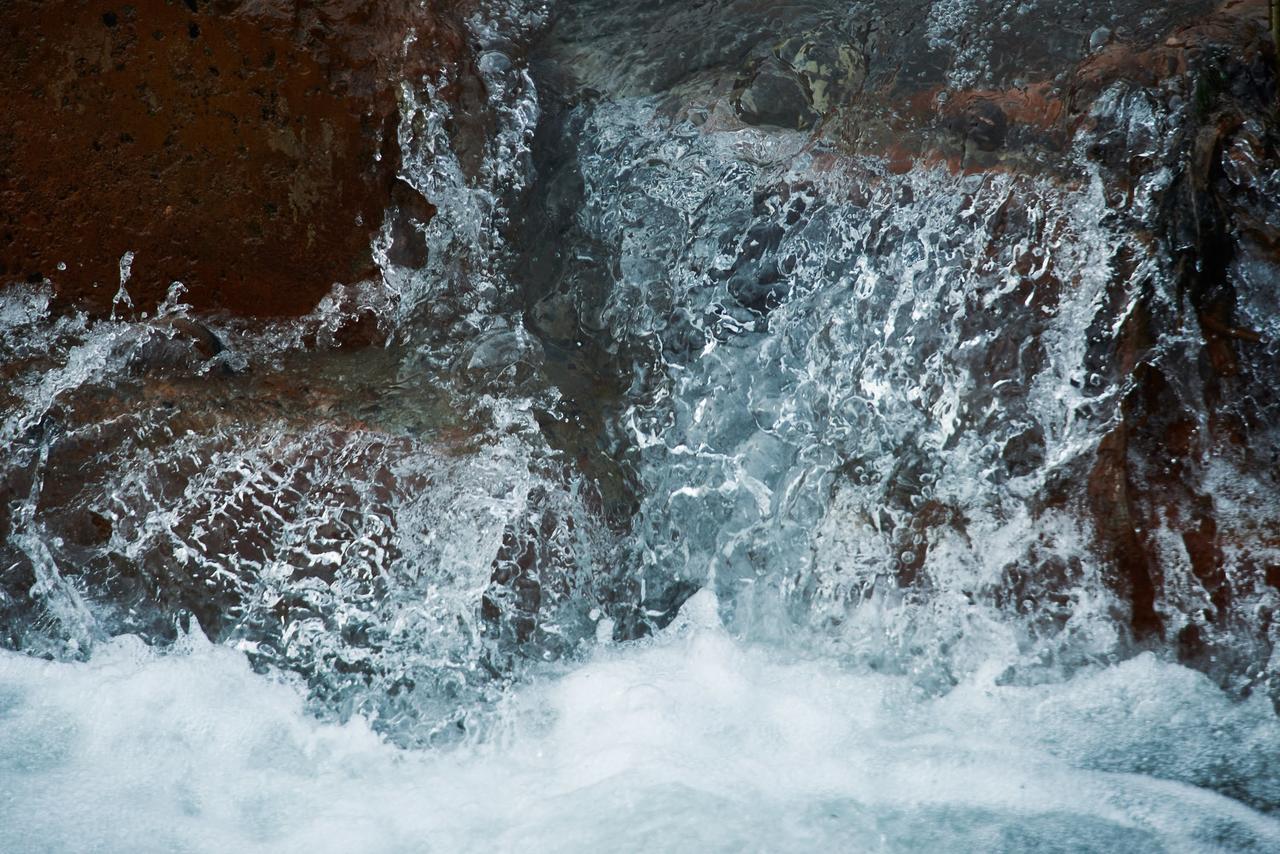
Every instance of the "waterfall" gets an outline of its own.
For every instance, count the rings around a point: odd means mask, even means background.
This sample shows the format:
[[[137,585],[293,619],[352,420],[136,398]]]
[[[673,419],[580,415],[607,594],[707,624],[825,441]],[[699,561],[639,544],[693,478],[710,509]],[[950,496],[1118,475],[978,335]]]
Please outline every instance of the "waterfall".
[[[1280,732],[1276,642],[1276,329],[1270,237],[1278,233],[1276,132],[1250,99],[1275,90],[1258,65],[1142,77],[1116,45],[1156,41],[1203,5],[936,3],[722,0],[481,0],[466,5],[467,62],[399,84],[397,121],[385,129],[400,163],[368,280],[336,285],[310,315],[265,321],[194,310],[180,284],[150,313],[126,293],[131,251],[110,316],[59,308],[49,281],[0,288],[0,793],[0,850],[470,850],[1261,851],[1280,846]]]

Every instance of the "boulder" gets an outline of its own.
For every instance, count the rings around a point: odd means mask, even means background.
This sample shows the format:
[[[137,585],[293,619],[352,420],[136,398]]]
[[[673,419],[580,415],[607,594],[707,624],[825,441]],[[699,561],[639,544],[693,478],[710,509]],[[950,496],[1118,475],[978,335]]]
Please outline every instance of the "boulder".
[[[173,280],[184,283],[192,306],[258,316],[307,313],[337,283],[354,283],[375,272],[369,242],[382,226],[400,161],[396,135],[398,85],[459,64],[465,39],[447,0],[424,3],[380,3],[373,0],[136,0],[120,2],[6,0],[0,42],[0,207],[0,284],[50,280],[59,298],[100,313],[110,311],[126,267],[133,306],[142,311],[162,300]]]

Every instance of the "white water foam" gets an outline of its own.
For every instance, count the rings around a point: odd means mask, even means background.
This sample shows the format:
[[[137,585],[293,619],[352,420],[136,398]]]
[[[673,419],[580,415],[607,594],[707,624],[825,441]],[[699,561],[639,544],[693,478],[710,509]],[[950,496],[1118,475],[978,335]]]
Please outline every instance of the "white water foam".
[[[651,641],[604,648],[574,669],[536,679],[513,694],[492,731],[455,748],[404,752],[381,741],[362,723],[324,724],[305,714],[300,693],[252,673],[241,655],[193,636],[163,655],[126,636],[101,647],[89,663],[52,663],[0,652],[0,851],[369,851],[1020,851],[1265,851],[1280,847],[1280,822],[1189,782],[1222,766],[1273,802],[1280,787],[1280,726],[1262,702],[1233,704],[1197,673],[1146,656],[1054,686],[1015,688],[976,678],[940,699],[924,699],[902,678],[849,672],[828,661],[800,661],[736,642],[719,626],[716,600],[704,591],[689,602],[674,625]]]

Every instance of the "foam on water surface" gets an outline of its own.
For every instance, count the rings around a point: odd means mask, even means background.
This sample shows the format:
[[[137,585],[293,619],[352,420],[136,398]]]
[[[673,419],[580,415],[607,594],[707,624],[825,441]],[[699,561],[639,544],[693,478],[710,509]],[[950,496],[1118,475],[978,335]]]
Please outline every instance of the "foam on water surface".
[[[1267,851],[1280,844],[1280,822],[1190,782],[1224,765],[1258,796],[1274,798],[1280,785],[1280,727],[1263,703],[1234,705],[1199,675],[1146,656],[1054,686],[1015,689],[977,678],[940,699],[926,699],[901,677],[846,671],[830,660],[801,660],[735,641],[717,624],[715,600],[705,591],[655,640],[601,648],[587,662],[533,679],[507,699],[491,728],[450,750],[402,752],[377,738],[362,720],[336,726],[307,715],[299,691],[252,673],[241,656],[194,634],[163,655],[126,636],[103,646],[88,663],[49,663],[6,652],[0,658],[0,851],[628,851],[851,850]]]
[[[1129,226],[1154,226],[1170,170],[1145,172],[1127,209],[1110,194],[1083,131],[1064,165],[1072,180],[1001,172],[965,176],[921,164],[901,175],[798,127],[744,124],[729,90],[783,61],[834,92],[868,74],[870,6],[819,0],[559,4],[491,0],[469,21],[489,128],[469,136],[441,81],[406,81],[401,93],[401,179],[437,212],[407,226],[424,251],[406,253],[391,219],[374,248],[381,280],[335,290],[309,318],[258,325],[191,316],[175,294],[149,322],[122,297],[110,320],[54,312],[47,284],[0,291],[0,484],[20,484],[0,573],[0,608],[13,652],[0,652],[0,851],[1280,851],[1280,724],[1262,686],[1280,662],[1239,641],[1249,672],[1218,683],[1144,649],[1089,521],[1060,493],[1083,478],[1133,386],[1124,326],[1143,299],[1172,312],[1177,296],[1167,254]],[[989,64],[1038,6],[938,0],[924,41],[952,58],[925,69],[941,84],[996,83],[1021,70],[1022,54]],[[1159,160],[1186,116],[1143,90],[1118,85],[1097,100],[1092,119]],[[1266,493],[1224,463],[1206,469],[1220,516],[1266,529]],[[1189,564],[1165,577],[1159,603],[1172,630],[1204,617],[1209,592]],[[388,347],[349,353],[338,344],[355,305],[386,335]],[[1275,611],[1277,591],[1240,577],[1236,610],[1258,624]],[[1152,346],[1149,365],[1189,359],[1197,345],[1179,332]],[[1277,182],[1236,145],[1230,180],[1264,188]],[[194,614],[220,643],[173,629]],[[1252,327],[1267,328],[1265,300],[1243,307]]]

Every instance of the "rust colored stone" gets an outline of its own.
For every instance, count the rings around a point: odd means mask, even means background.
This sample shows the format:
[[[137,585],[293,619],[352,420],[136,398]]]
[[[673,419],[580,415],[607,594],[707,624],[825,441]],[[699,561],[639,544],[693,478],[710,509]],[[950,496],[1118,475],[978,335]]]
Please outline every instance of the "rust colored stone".
[[[1273,130],[1249,130],[1248,119],[1269,128],[1275,85],[1265,0],[1233,0],[1148,44],[1116,41],[1054,77],[1007,89],[947,89],[937,84],[896,99],[888,133],[855,131],[844,139],[857,151],[885,156],[889,172],[900,173],[925,163],[958,172],[1047,173],[1068,186],[1077,179],[1070,143],[1098,122],[1092,110],[1101,95],[1117,84],[1159,90],[1173,80],[1188,107],[1178,181],[1161,197],[1162,210],[1154,231],[1136,234],[1175,254],[1170,272],[1187,301],[1189,316],[1171,315],[1147,298],[1130,315],[1112,356],[1114,369],[1132,381],[1116,427],[1101,441],[1088,467],[1082,503],[1098,545],[1130,610],[1131,628],[1141,642],[1175,642],[1182,658],[1215,673],[1225,659],[1233,610],[1248,600],[1252,584],[1280,584],[1280,570],[1272,567],[1276,520],[1261,498],[1252,516],[1236,517],[1215,503],[1209,470],[1249,473],[1267,470],[1269,441],[1253,424],[1265,424],[1276,400],[1268,374],[1273,342],[1241,322],[1230,264],[1239,256],[1273,265],[1280,256],[1280,231],[1260,212],[1268,203],[1229,186],[1222,175],[1223,158],[1236,157],[1239,170],[1274,157]],[[1122,146],[1089,151],[1118,192],[1128,194],[1148,164]],[[1192,365],[1162,360],[1153,351],[1157,338],[1184,328],[1201,336],[1203,347]],[[1205,606],[1166,587],[1189,572],[1204,590]],[[873,112],[894,93],[867,92],[859,118]],[[1252,155],[1233,154],[1233,143],[1247,138]],[[1063,284],[1049,279],[1037,291],[1056,292]],[[1078,499],[1063,495],[1062,507]]]
[[[844,108],[848,118],[833,123],[833,133],[855,152],[886,158],[890,172],[900,174],[918,163],[940,166],[954,172],[1043,172],[1058,162],[1051,155],[1066,155],[1078,130],[1090,122],[1090,107],[1107,88],[1119,82],[1153,87],[1170,78],[1188,75],[1198,57],[1210,51],[1224,51],[1243,66],[1273,50],[1267,28],[1267,0],[1228,0],[1214,11],[1181,24],[1171,36],[1151,44],[1116,41],[1056,74],[1008,88],[973,88],[953,90],[939,83],[907,90],[896,78],[879,87],[859,91]],[[1069,168],[1055,177],[1070,182],[1072,172]]]
[[[56,3],[0,0],[0,232],[0,283],[50,279],[60,297],[99,312],[108,311],[119,284],[119,259],[134,252],[129,291],[139,310],[162,299],[171,281],[182,281],[194,306],[263,316],[305,313],[337,282],[355,282],[373,273],[369,239],[382,224],[398,162],[395,134],[398,84],[459,61],[465,43],[439,3],[382,3],[371,0],[147,0]]]
[[[1102,439],[1097,449],[1093,468],[1089,475],[1087,487],[1087,499],[1095,518],[1095,523],[1101,544],[1118,575],[1118,586],[1128,594],[1131,626],[1139,636],[1148,636],[1161,631],[1161,620],[1155,608],[1158,564],[1153,558],[1145,528],[1146,520],[1138,518],[1133,507],[1127,462],[1128,446],[1126,427],[1122,425]]]

